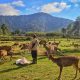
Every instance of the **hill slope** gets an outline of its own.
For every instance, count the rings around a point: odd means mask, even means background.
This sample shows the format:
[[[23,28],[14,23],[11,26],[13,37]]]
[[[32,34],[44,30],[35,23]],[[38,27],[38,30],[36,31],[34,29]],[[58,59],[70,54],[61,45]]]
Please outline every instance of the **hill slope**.
[[[63,27],[68,27],[66,26],[72,22],[72,20],[62,18],[54,17],[46,13],[44,13],[40,12],[42,13],[37,13],[29,15],[25,15],[15,16],[0,16],[0,25],[3,24],[7,24],[10,28],[11,29],[13,30],[20,29],[23,31],[44,31],[48,32],[57,30]]]
[[[67,27],[67,33],[70,35],[76,36],[80,36],[80,20],[77,20],[73,22]]]

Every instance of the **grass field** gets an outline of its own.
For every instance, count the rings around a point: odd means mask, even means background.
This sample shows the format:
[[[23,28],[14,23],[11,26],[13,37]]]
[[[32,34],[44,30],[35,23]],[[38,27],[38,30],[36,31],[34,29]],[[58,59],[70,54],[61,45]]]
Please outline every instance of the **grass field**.
[[[20,56],[22,55],[14,55],[12,61],[9,61],[9,57],[5,63],[0,64],[0,80],[57,80],[57,79],[59,72],[59,68],[56,64],[51,61],[45,56],[42,55],[41,57],[39,54],[38,58],[38,62],[37,64],[27,65],[22,66],[20,65],[16,65],[14,64],[17,59],[22,57]],[[60,42],[59,48],[65,53],[63,54],[71,55],[80,56],[80,49],[75,50],[73,46],[69,46],[74,40],[67,41],[66,39],[60,39],[61,43]],[[62,75],[61,79],[64,80],[72,80],[74,78],[75,74],[75,68],[74,70],[73,66],[69,66],[71,67],[67,67],[63,69]],[[28,60],[32,60],[31,55],[32,54],[28,54],[26,51],[25,56]],[[80,80],[80,74],[78,71],[78,75],[76,79],[74,80]],[[7,45],[13,44],[13,42],[8,42],[10,43],[4,43]],[[74,41],[77,43],[80,43],[79,40],[80,39]],[[45,49],[41,48],[40,51],[42,50],[44,52],[43,50]],[[60,40],[55,40],[58,41]],[[80,62],[79,65],[80,67]]]

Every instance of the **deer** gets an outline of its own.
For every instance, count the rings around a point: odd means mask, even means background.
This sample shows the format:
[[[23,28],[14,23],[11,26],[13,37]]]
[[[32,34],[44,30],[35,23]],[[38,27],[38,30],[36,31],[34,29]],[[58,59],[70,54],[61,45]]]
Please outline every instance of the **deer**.
[[[52,62],[56,63],[60,69],[59,76],[58,75],[58,80],[60,80],[62,71],[64,66],[65,67],[66,67],[74,65],[75,69],[76,69],[76,73],[74,79],[77,77],[77,73],[78,69],[80,74],[80,68],[78,67],[79,59],[78,57],[72,56],[64,56],[56,58],[52,57],[53,56],[49,55],[49,59],[53,61]]]
[[[0,58],[4,56],[8,56],[9,55],[10,56],[10,60],[12,60],[13,53],[12,50],[13,46],[0,46]]]
[[[53,42],[58,48],[58,45],[62,42],[60,41],[58,42]]]
[[[5,59],[5,56],[7,56],[7,51],[5,50],[0,50],[0,59],[3,59],[1,60]]]
[[[58,80],[62,79],[61,78],[61,74],[64,66],[65,67],[66,67],[74,65],[75,69],[76,69],[76,73],[74,79],[78,76],[77,75],[78,69],[80,74],[80,69],[78,65],[79,63],[79,58],[75,56],[63,56],[55,58],[55,57],[50,54],[48,50],[50,49],[45,45],[47,44],[44,44],[45,49],[48,51],[47,55],[50,61],[51,60],[54,64],[55,62],[58,66],[60,70],[58,78]]]
[[[23,50],[30,48],[29,47],[29,43],[25,44],[21,44],[20,46],[22,51]]]
[[[39,44],[42,45],[44,43],[46,43],[46,41],[44,40],[40,40]]]
[[[17,42],[16,42],[11,46],[17,46],[21,44]]]
[[[54,55],[58,55],[63,56],[63,52],[62,54],[61,49],[59,49],[57,44],[49,42],[47,46],[47,42],[46,42],[44,43],[43,44],[43,45],[46,49],[48,53],[52,53]]]

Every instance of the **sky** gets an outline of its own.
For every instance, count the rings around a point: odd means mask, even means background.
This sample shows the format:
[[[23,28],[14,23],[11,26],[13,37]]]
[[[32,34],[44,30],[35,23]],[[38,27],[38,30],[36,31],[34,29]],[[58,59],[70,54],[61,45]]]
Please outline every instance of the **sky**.
[[[5,15],[3,16],[9,15],[7,16],[11,15],[9,16],[18,15],[27,15],[36,13],[41,12],[47,13],[52,15],[53,16],[64,18],[74,20],[79,16],[80,16],[80,0],[0,0],[0,15]]]

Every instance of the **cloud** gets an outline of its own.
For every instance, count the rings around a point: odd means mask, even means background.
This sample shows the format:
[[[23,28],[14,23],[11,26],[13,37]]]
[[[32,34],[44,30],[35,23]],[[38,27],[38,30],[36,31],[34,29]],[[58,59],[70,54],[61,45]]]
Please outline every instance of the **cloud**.
[[[77,3],[79,1],[77,0],[69,0],[73,3]]]
[[[19,15],[20,13],[20,11],[16,9],[12,6],[9,4],[0,4],[0,15]]]
[[[24,7],[26,5],[22,2],[24,1],[18,0],[20,1],[15,1],[11,3],[12,5]]]
[[[72,5],[75,7],[80,7],[80,0],[71,0],[69,1],[74,4]]]
[[[44,12],[49,13],[60,12],[67,8],[70,8],[72,6],[67,4],[68,3],[63,2],[59,3],[60,2],[52,2],[54,3],[50,3],[42,6],[41,11]]]
[[[25,5],[22,0],[18,0],[14,1],[10,3],[8,3],[0,4],[0,15],[20,15],[21,11],[15,8],[17,6],[22,7],[26,6]]]

